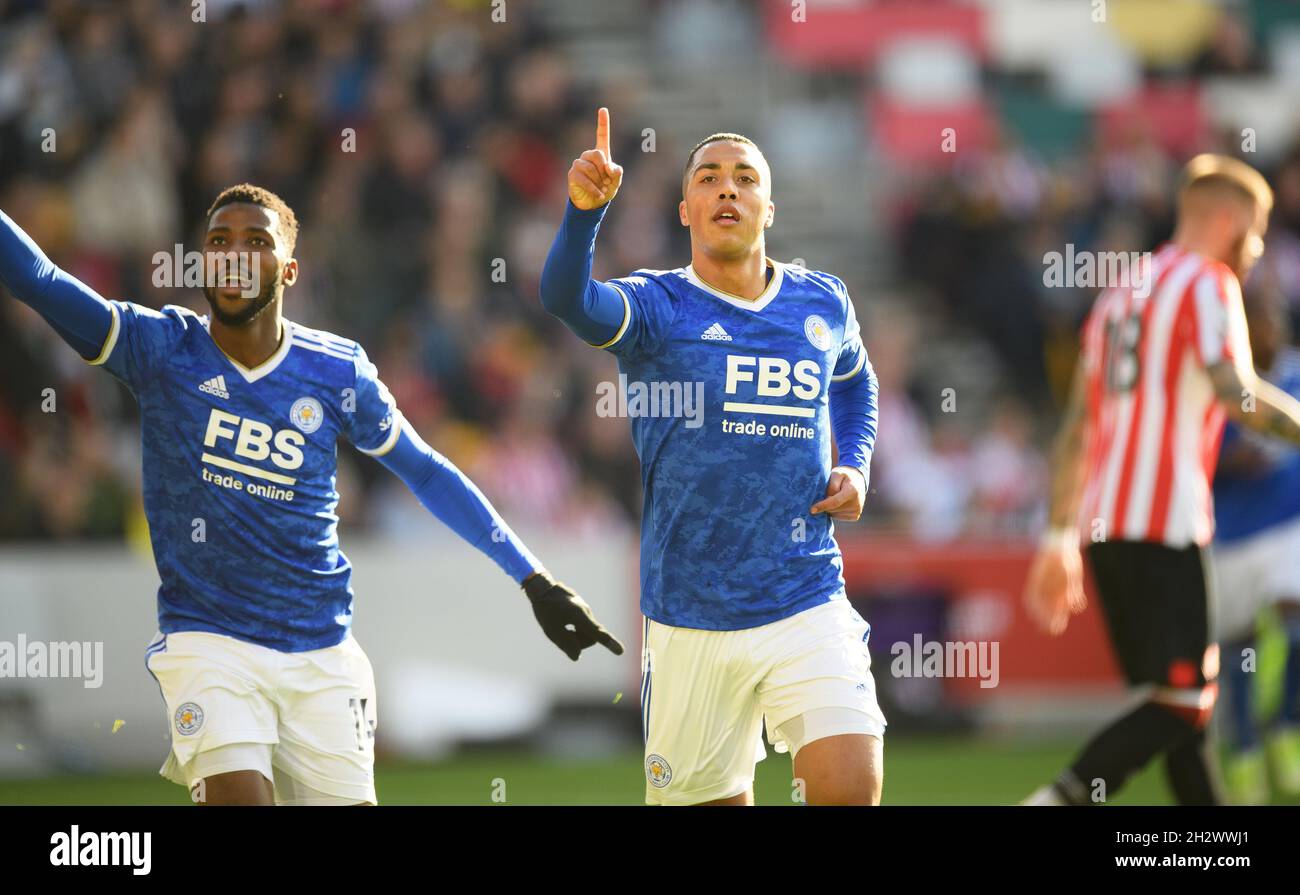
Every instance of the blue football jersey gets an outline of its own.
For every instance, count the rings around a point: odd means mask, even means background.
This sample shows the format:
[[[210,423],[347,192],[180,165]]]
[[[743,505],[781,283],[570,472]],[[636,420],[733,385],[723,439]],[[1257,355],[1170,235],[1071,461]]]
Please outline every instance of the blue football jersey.
[[[605,348],[617,356],[644,487],[640,577],[642,614],[665,625],[711,630],[736,630],[769,624],[834,598],[843,590],[842,560],[829,516],[808,511],[825,493],[831,467],[833,440],[827,398],[831,382],[870,373],[851,299],[839,278],[768,260],[773,272],[765,292],[752,302],[708,286],[689,267],[666,271],[641,270],[610,282],[625,300],[625,321]],[[672,407],[676,395],[703,395],[700,408]]]
[[[1275,526],[1300,517],[1300,452],[1279,439],[1243,429],[1234,422],[1226,427],[1221,449],[1226,449],[1241,438],[1258,446],[1265,454],[1266,464],[1252,475],[1233,474],[1219,469],[1213,486],[1216,524],[1216,539],[1221,543],[1231,543],[1257,534]],[[1280,353],[1267,379],[1294,397],[1300,397],[1300,352],[1289,346]]]
[[[141,410],[144,505],[161,584],[157,599],[161,632],[202,631],[227,635],[282,651],[302,651],[335,646],[347,636],[352,616],[351,568],[337,541],[336,441],[342,437],[365,453],[380,456],[395,445],[401,428],[400,412],[358,343],[284,320],[280,346],[265,362],[249,370],[223,353],[208,332],[208,318],[172,305],[159,312],[132,303],[112,302],[114,320],[100,356],[90,363],[101,364],[133,391]]]

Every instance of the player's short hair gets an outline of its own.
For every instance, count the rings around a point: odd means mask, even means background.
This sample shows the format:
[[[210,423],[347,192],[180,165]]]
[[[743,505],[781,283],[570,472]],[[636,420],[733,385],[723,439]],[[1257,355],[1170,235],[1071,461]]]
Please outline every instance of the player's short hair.
[[[298,224],[295,213],[281,197],[267,189],[248,183],[242,183],[224,189],[216,198],[206,213],[205,221],[209,222],[216,211],[227,205],[238,203],[246,203],[260,206],[277,214],[283,236],[287,244],[287,254],[292,256],[295,248],[298,231]]]
[[[1229,156],[1207,153],[1194,156],[1184,167],[1179,192],[1180,208],[1189,196],[1199,194],[1215,194],[1234,197],[1243,201],[1253,203],[1267,215],[1273,207],[1273,193],[1265,178],[1254,168],[1244,162]]]
[[[762,155],[762,151],[753,140],[741,134],[728,132],[719,132],[710,135],[699,141],[689,152],[683,172],[682,178],[683,194],[685,191],[686,183],[698,152],[704,147],[715,142],[736,142],[752,146]]]

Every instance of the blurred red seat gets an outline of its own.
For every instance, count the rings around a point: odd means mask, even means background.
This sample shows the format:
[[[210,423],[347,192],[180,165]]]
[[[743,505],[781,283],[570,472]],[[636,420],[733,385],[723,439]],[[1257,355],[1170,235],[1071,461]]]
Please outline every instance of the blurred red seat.
[[[855,2],[820,3],[814,0],[808,3],[806,21],[792,21],[790,4],[784,0],[775,0],[766,4],[765,27],[769,42],[776,54],[789,64],[814,68],[856,69],[874,62],[882,48],[902,39],[917,37],[945,37],[963,44],[979,59],[984,59],[987,51],[984,10],[978,6],[935,0],[931,3],[914,0],[859,0]]]
[[[904,167],[945,165],[961,153],[985,147],[996,132],[995,114],[982,97],[955,105],[906,105],[890,99],[880,92],[868,97],[866,115],[869,132],[874,142],[889,161]],[[953,129],[957,153],[944,151],[944,131],[949,128]]]

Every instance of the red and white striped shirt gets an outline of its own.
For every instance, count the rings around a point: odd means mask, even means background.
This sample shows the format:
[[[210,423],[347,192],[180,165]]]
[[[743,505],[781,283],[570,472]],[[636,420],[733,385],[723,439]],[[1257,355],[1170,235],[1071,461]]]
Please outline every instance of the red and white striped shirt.
[[[1207,367],[1229,361],[1250,370],[1252,361],[1239,283],[1233,271],[1222,263],[1167,243],[1152,256],[1146,289],[1128,286],[1106,289],[1098,297],[1084,327],[1081,363],[1087,379],[1088,446],[1080,523],[1089,539],[1158,542],[1174,547],[1208,544],[1213,534],[1212,481],[1226,414],[1218,401]]]

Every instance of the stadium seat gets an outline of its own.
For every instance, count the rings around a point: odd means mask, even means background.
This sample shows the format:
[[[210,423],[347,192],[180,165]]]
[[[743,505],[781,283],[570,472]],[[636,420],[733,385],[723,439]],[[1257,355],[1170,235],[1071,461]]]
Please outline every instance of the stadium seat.
[[[766,32],[776,55],[789,64],[806,68],[855,69],[874,63],[884,48],[910,37],[946,37],[966,47],[980,59],[985,58],[984,9],[967,4],[944,2],[874,2],[867,0],[852,2],[820,2],[814,0],[807,5],[807,21],[792,21],[789,4],[778,2],[767,4]]]

